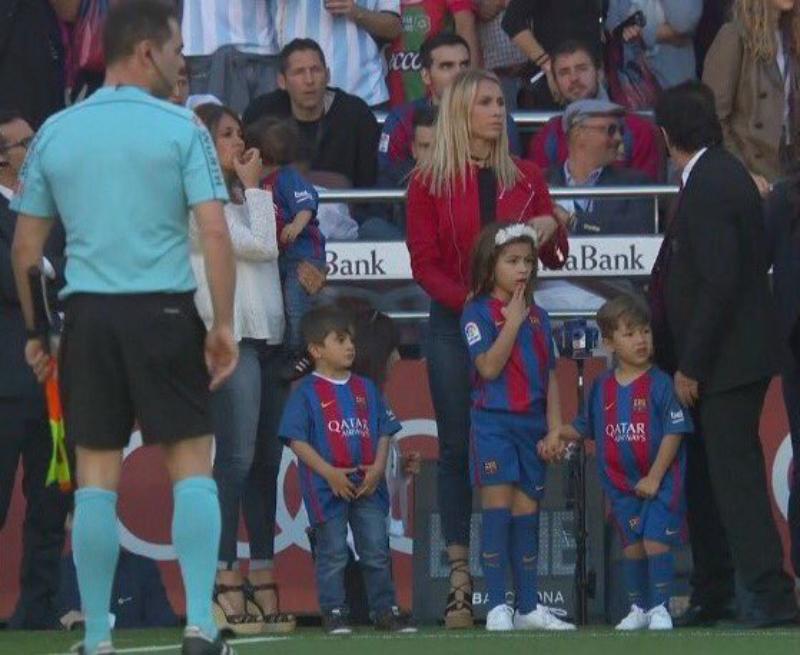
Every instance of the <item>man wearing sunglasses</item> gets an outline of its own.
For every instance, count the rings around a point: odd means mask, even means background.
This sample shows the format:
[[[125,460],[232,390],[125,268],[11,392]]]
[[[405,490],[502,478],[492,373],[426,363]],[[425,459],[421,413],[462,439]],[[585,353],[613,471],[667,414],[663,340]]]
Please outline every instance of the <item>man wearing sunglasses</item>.
[[[32,128],[18,113],[0,109],[0,527],[3,528],[11,502],[18,466],[21,460],[24,472],[23,490],[26,500],[22,548],[23,560],[19,569],[20,596],[9,626],[13,629],[52,629],[57,627],[57,598],[60,556],[64,541],[64,525],[69,497],[61,494],[57,486],[46,487],[45,482],[52,449],[50,432],[43,392],[23,357],[26,336],[25,325],[15,286],[10,254],[16,223],[16,214],[9,209],[9,202],[17,188],[18,175],[33,137]],[[46,263],[63,282],[64,234],[58,222],[45,247]]]
[[[568,152],[566,162],[551,167],[547,174],[549,183],[556,186],[615,186],[648,184],[646,174],[636,170],[611,166],[618,158],[623,145],[625,112],[622,107],[604,100],[588,99],[574,102],[568,106],[562,118],[562,126],[567,138]],[[637,234],[652,233],[655,228],[655,211],[653,199],[648,198],[588,198],[559,199],[555,212],[560,221],[566,222],[572,234]]]

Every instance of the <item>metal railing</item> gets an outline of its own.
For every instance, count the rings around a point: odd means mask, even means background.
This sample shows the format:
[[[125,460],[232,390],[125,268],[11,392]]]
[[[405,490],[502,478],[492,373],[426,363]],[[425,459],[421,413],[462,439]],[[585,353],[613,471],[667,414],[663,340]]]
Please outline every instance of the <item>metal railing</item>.
[[[611,187],[550,187],[550,195],[555,198],[592,198],[615,197],[655,197],[676,195],[680,187],[673,185],[627,185]],[[405,189],[344,189],[319,191],[320,201],[325,202],[363,203],[384,202],[405,202],[406,193]]]
[[[518,111],[512,112],[512,118],[518,127],[526,128],[537,127],[545,124],[554,117],[562,115],[563,111]],[[381,125],[385,122],[388,112],[376,111],[374,114],[378,123]],[[635,112],[644,117],[651,118],[654,116],[652,111]]]

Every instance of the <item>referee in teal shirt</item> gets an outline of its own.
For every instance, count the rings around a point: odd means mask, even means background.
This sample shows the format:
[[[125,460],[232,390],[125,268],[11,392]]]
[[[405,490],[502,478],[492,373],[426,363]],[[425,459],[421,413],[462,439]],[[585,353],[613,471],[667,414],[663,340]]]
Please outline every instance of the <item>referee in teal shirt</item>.
[[[238,352],[231,328],[235,275],[234,262],[222,205],[228,196],[210,135],[191,112],[161,100],[170,94],[183,63],[180,27],[173,9],[158,0],[131,0],[113,5],[106,21],[104,40],[107,69],[105,86],[86,100],[48,119],[31,146],[12,207],[20,214],[13,247],[14,271],[29,334],[24,354],[40,380],[45,378],[48,362],[40,335],[35,334],[27,270],[41,260],[42,248],[55,216],[61,216],[66,232],[65,324],[59,357],[67,436],[76,449],[78,490],[75,495],[73,550],[87,632],[78,651],[88,655],[112,653],[108,608],[119,549],[116,503],[123,451],[136,420],[146,443],[161,445],[174,488],[172,534],[186,589],[187,625],[182,653],[192,655],[233,652],[219,637],[212,617],[211,600],[220,531],[220,514],[216,486],[211,476],[211,423],[209,413],[209,390],[218,387],[236,366]],[[216,318],[208,335],[193,305],[195,282],[189,259],[188,218],[191,207],[198,222]]]

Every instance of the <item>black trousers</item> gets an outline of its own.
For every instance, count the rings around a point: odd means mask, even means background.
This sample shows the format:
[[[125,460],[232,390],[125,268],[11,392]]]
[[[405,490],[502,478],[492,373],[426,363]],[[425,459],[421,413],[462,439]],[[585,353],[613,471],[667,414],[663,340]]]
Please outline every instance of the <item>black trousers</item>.
[[[20,594],[14,614],[8,626],[15,629],[43,629],[55,627],[60,558],[65,536],[64,522],[70,505],[70,496],[62,493],[56,485],[44,487],[52,450],[50,432],[43,397],[28,398],[0,398],[0,530],[4,525],[11,502],[18,465],[21,459],[24,473],[22,487],[26,502],[22,548],[23,556],[20,572]],[[1,553],[0,559],[7,559]]]
[[[691,583],[693,588],[692,603],[719,610],[734,599],[735,578],[742,582],[755,609],[768,615],[784,612],[793,602],[793,583],[783,570],[783,555],[779,535],[773,521],[767,488],[767,481],[759,432],[759,421],[769,379],[703,397],[694,412],[697,433],[687,439],[688,459],[686,488],[689,526],[694,565]]]

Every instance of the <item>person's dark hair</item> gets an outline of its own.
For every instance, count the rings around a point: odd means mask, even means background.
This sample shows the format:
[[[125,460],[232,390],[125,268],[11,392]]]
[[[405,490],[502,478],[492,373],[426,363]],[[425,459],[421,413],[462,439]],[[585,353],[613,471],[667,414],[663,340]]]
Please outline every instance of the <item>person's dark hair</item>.
[[[601,68],[602,64],[599,55],[592,46],[585,42],[577,39],[567,39],[556,46],[550,53],[551,62],[555,63],[558,57],[574,54],[578,52],[584,52],[589,56],[596,68]]]
[[[23,119],[23,115],[18,111],[14,109],[4,108],[0,108],[0,127],[8,124],[16,120]],[[4,135],[2,129],[0,129],[0,151],[8,144],[8,140]]]
[[[481,232],[474,247],[471,266],[471,291],[474,296],[485,295],[493,291],[495,283],[495,268],[500,255],[506,247],[516,243],[527,243],[531,245],[534,258],[534,269],[525,291],[525,298],[532,303],[534,286],[538,269],[538,255],[536,245],[531,237],[526,235],[510,239],[498,247],[496,240],[499,230],[512,226],[514,222],[494,222],[487,225]]]
[[[641,299],[629,294],[623,294],[606,302],[597,312],[596,319],[603,338],[611,339],[614,332],[622,326],[639,327],[650,325],[650,315],[648,307]]]
[[[323,305],[310,309],[301,320],[300,330],[306,344],[322,345],[329,334],[333,333],[338,335],[345,334],[352,336],[354,332],[352,320],[348,312],[334,305]]]
[[[133,54],[135,48],[141,41],[150,40],[160,47],[171,37],[170,21],[174,21],[178,26],[178,18],[174,7],[163,0],[125,0],[124,2],[112,3],[105,21],[103,36],[103,46],[106,65],[112,64]]]
[[[349,303],[339,303],[348,310],[353,318],[355,351],[355,358],[351,370],[357,374],[370,379],[381,389],[385,386],[387,375],[387,365],[390,357],[400,344],[399,335],[394,321],[388,316],[371,307],[368,303],[361,304]],[[353,306],[348,309],[348,304]]]
[[[421,67],[425,69],[430,69],[433,63],[432,53],[438,48],[448,46],[456,46],[460,45],[465,47],[468,53],[470,53],[470,48],[466,40],[459,35],[447,32],[441,32],[424,40],[420,48],[419,54]]]
[[[715,146],[723,143],[723,131],[716,112],[714,95],[709,87],[699,81],[688,81],[663,91],[655,107],[655,120],[657,125],[665,130],[671,145],[686,153],[693,153],[705,147]]]
[[[324,68],[327,66],[325,56],[323,51],[318,43],[312,39],[308,38],[295,38],[283,47],[279,55],[280,73],[285,74],[288,68],[288,62],[291,55],[297,52],[312,50],[317,53]]]
[[[412,127],[414,131],[418,127],[434,127],[438,114],[438,108],[434,106],[422,106],[415,109],[412,119]]]
[[[271,116],[264,116],[248,126],[245,131],[245,144],[247,148],[258,148],[264,163],[270,165],[284,166],[296,163],[299,158],[299,150],[300,136],[296,124],[293,120],[281,119]]]
[[[219,123],[223,116],[230,116],[242,129],[242,123],[240,117],[234,110],[229,107],[215,103],[205,103],[197,106],[193,112],[198,116],[214,138]]]

